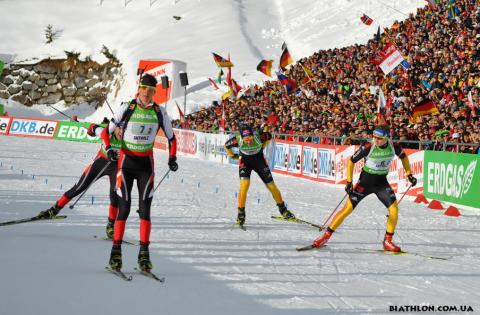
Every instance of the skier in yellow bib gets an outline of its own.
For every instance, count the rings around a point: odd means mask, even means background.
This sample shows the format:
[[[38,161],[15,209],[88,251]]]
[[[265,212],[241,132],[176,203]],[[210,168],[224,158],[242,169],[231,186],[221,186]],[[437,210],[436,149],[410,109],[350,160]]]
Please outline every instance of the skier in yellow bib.
[[[408,179],[413,187],[417,184],[417,180],[411,173],[410,165],[408,157],[399,145],[394,145],[388,138],[388,130],[384,127],[377,127],[373,133],[373,143],[360,147],[348,161],[347,166],[347,182],[345,189],[348,195],[346,204],[342,210],[336,214],[324,234],[313,242],[313,247],[320,247],[325,245],[333,233],[352,212],[359,202],[369,194],[375,193],[379,199],[388,209],[388,217],[386,225],[386,231],[383,243],[383,249],[386,251],[401,252],[401,248],[393,243],[392,239],[398,220],[398,208],[395,194],[387,180],[387,176],[390,165],[396,154],[400,158]],[[365,164],[360,175],[358,183],[353,187],[352,181],[354,164],[362,159],[365,159]]]

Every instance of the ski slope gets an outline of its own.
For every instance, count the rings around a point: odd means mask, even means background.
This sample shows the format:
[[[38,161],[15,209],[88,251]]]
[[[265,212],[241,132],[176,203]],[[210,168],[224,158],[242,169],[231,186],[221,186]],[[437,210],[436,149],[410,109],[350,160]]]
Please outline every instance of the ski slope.
[[[124,271],[134,277],[133,282],[125,282],[104,270],[109,258],[111,243],[94,237],[104,235],[108,203],[108,182],[103,178],[93,186],[73,210],[64,207],[61,213],[69,216],[65,220],[0,227],[0,297],[0,314],[10,315],[59,314],[213,314],[388,314],[390,305],[471,306],[476,312],[480,311],[480,267],[478,260],[480,253],[480,217],[478,213],[462,211],[463,217],[453,218],[408,201],[401,202],[399,222],[395,240],[406,251],[445,257],[449,260],[435,260],[413,255],[399,256],[358,250],[380,248],[385,229],[385,209],[374,196],[367,197],[334,235],[325,249],[302,252],[295,251],[295,247],[308,244],[321,233],[311,227],[272,220],[269,216],[277,214],[276,206],[258,177],[253,175],[247,202],[247,232],[233,226],[236,215],[236,192],[238,188],[238,170],[233,167],[179,157],[179,171],[168,177],[155,194],[152,209],[151,256],[155,272],[166,277],[166,284],[160,284],[134,273],[138,246],[123,245]],[[74,184],[85,167],[96,153],[99,145],[28,138],[2,136],[0,156],[0,222],[32,216],[51,206],[62,193]],[[344,195],[343,188],[274,175],[275,179],[289,207],[298,217],[321,224]],[[134,200],[124,239],[138,240],[138,218],[134,211],[138,203]],[[156,151],[156,183],[167,169],[167,155]]]

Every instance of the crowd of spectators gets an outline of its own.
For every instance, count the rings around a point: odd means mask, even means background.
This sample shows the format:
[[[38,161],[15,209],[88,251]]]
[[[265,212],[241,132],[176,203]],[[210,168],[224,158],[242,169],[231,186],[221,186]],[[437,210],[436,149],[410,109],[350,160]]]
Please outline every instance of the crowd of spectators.
[[[299,88],[289,94],[278,80],[268,81],[262,86],[250,86],[240,98],[224,100],[224,104],[212,106],[186,117],[189,127],[193,129],[214,131],[219,129],[224,107],[227,131],[235,131],[239,122],[245,122],[291,139],[295,135],[302,135],[295,140],[328,143],[339,143],[330,137],[339,137],[344,144],[359,138],[369,138],[374,128],[377,107],[378,89],[382,88],[387,99],[391,99],[391,114],[386,118],[392,140],[422,141],[421,148],[474,153],[478,151],[478,145],[445,145],[444,142],[480,144],[480,4],[474,0],[454,0],[458,14],[449,17],[450,0],[437,0],[437,9],[428,6],[418,9],[416,14],[411,14],[405,21],[397,22],[383,32],[379,38],[375,37],[366,44],[318,51],[311,56],[301,59],[286,71],[287,76],[299,83]],[[388,43],[394,43],[411,65],[410,70],[399,66],[387,76],[373,62],[374,55]],[[414,107],[425,99],[433,100],[438,110],[439,114],[422,116],[413,122],[409,119]],[[313,78],[302,85],[305,75],[304,67],[313,71]],[[404,145],[419,148],[419,143],[408,143]],[[470,94],[474,107],[469,106],[468,95]]]

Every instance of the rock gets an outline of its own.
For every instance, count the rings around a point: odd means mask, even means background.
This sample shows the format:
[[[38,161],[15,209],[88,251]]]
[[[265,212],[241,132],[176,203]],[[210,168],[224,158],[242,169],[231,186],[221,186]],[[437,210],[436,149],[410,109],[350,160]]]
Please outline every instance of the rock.
[[[43,97],[38,100],[37,103],[40,104],[54,104],[61,100],[62,96],[63,95],[59,92],[55,93],[53,93],[48,95],[47,97]]]
[[[36,81],[40,80],[40,75],[34,72],[32,72],[28,78],[27,79],[27,80],[35,83]]]
[[[67,87],[63,89],[63,92],[64,96],[74,96],[76,92],[76,88],[74,87]]]
[[[54,74],[46,73],[40,73],[40,78],[42,79],[46,79],[46,80],[50,79],[55,78],[55,75]]]
[[[37,90],[33,90],[29,92],[28,95],[31,99],[33,101],[40,99],[42,97],[42,93],[39,93],[41,92]]]
[[[21,85],[23,82],[24,81],[22,77],[20,76],[19,76],[15,78],[14,84]]]
[[[0,91],[0,98],[7,99],[11,98],[10,97],[10,93],[7,92],[9,91],[3,90],[5,91]]]
[[[0,82],[0,91],[3,90],[7,90],[7,86],[4,84]]]
[[[76,98],[69,96],[64,97],[63,99],[67,104],[72,103],[75,99]]]
[[[64,87],[68,87],[73,85],[73,82],[72,81],[68,79],[62,78],[60,81],[61,86]]]
[[[18,102],[27,106],[31,106],[33,104],[31,100],[27,95],[20,94],[16,94],[12,96],[11,97],[10,99],[16,102]]]
[[[37,81],[35,81],[35,85],[36,84],[40,87],[44,87],[46,85],[46,81],[41,79]]]
[[[54,74],[58,72],[56,68],[50,65],[46,64],[37,64],[34,68],[35,72],[41,72],[50,74]]]
[[[20,92],[21,88],[20,86],[15,84],[11,84],[7,89],[8,93],[10,93],[10,95],[13,95],[19,92]]]
[[[14,83],[15,77],[11,76],[13,75],[7,75],[9,76],[5,76],[3,80],[3,83],[7,85],[7,86],[13,83]]]
[[[96,78],[91,78],[93,79],[88,80],[87,84],[86,84],[88,88],[92,88],[93,86],[99,82],[100,81]]]
[[[87,84],[84,77],[78,76],[74,78],[74,83],[77,89],[80,89],[86,86],[87,86]]]
[[[44,88],[44,91],[50,93],[54,93],[58,91],[58,90],[62,88],[62,86],[58,83],[54,85],[49,85]]]
[[[52,79],[48,79],[46,83],[50,85],[56,84],[58,82],[57,78],[50,78]]]
[[[36,90],[38,87],[37,85],[29,81],[24,81],[22,84],[21,88],[24,90],[28,91],[32,90]]]

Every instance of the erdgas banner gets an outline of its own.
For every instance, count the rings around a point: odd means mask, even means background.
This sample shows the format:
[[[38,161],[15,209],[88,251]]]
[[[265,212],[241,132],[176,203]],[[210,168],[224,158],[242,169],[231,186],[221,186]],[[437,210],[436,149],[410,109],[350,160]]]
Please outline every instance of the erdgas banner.
[[[458,153],[447,152],[425,151],[424,175],[424,195],[429,198],[450,202],[473,207],[480,207],[480,181],[477,179],[480,178],[480,158],[478,155]]]

